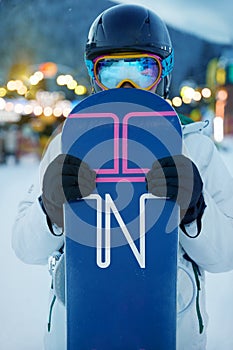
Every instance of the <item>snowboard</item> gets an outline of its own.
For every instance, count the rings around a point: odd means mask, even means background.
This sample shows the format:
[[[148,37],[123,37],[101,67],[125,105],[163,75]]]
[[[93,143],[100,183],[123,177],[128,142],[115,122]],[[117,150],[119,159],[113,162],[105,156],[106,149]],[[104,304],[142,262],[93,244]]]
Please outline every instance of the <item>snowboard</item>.
[[[65,241],[65,277],[67,350],[176,350],[176,292],[179,210],[176,203],[166,198],[158,198],[147,192],[145,176],[155,160],[166,156],[180,154],[182,149],[182,134],[180,120],[171,105],[159,96],[146,91],[135,89],[113,89],[94,94],[81,101],[71,112],[64,124],[62,132],[62,152],[70,154],[83,160],[97,173],[96,182],[96,190],[88,197],[64,204]]]

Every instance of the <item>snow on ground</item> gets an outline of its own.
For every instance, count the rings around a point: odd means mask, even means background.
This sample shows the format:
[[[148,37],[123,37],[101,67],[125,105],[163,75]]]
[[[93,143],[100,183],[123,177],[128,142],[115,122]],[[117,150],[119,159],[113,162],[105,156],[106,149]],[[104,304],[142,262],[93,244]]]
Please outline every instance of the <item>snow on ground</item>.
[[[5,350],[43,350],[43,336],[46,325],[48,306],[48,294],[50,281],[46,266],[35,266],[25,264],[18,260],[14,254],[11,247],[11,232],[17,209],[18,204],[24,195],[37,173],[38,167],[38,161],[33,158],[25,158],[16,166],[11,160],[8,165],[0,165],[0,183],[1,189],[0,206],[1,218],[0,222],[1,242],[1,255],[0,274],[1,278],[0,297],[0,349]],[[209,335],[208,350],[233,350],[233,344],[233,272],[219,274],[207,274],[207,306],[210,319],[209,324]],[[233,141],[230,140],[226,145],[227,150],[220,152],[233,175]]]
[[[11,162],[6,166],[0,165],[0,181],[1,191],[0,208],[1,218],[0,222],[1,242],[1,255],[0,274],[1,278],[0,291],[0,350],[43,350],[43,337],[47,316],[47,305],[49,285],[49,278],[46,267],[40,266],[27,265],[18,260],[11,248],[11,231],[17,209],[18,202],[22,199],[37,171],[37,163],[34,158],[24,159],[18,166]]]

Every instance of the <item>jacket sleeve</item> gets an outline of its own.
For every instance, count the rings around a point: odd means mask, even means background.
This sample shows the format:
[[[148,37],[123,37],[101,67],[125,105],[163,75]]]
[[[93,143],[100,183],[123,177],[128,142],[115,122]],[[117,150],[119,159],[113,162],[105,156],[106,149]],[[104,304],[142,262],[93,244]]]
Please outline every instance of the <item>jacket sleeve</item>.
[[[43,211],[39,202],[39,198],[41,193],[41,185],[44,172],[49,163],[60,153],[60,135],[58,135],[50,144],[41,162],[39,170],[39,175],[33,185],[31,185],[24,199],[19,204],[17,216],[13,226],[12,239],[12,246],[18,258],[22,260],[23,262],[31,264],[46,264],[49,256],[56,250],[60,249],[63,244],[63,236],[56,236],[51,233],[48,227],[45,213]]]
[[[206,205],[202,220],[202,226],[200,234],[197,238],[190,238],[181,231],[180,236],[180,242],[184,249],[195,262],[204,269],[210,272],[225,272],[233,269],[233,179],[228,170],[223,160],[221,155],[210,138],[201,134],[192,134],[186,137],[185,143],[190,157],[197,166],[201,175],[203,182],[203,193]],[[190,235],[195,235],[196,229],[196,221],[185,227]]]

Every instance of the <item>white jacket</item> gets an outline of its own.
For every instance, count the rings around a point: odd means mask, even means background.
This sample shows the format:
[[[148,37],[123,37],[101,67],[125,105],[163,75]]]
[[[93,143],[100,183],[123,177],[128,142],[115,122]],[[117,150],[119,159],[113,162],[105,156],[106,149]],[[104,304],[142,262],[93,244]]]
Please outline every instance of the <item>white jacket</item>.
[[[233,269],[233,179],[230,175],[211,139],[201,133],[205,123],[200,122],[183,126],[184,144],[184,154],[191,158],[198,168],[202,178],[204,187],[203,191],[206,207],[202,219],[202,229],[200,235],[196,238],[190,238],[181,231],[179,238],[180,244],[179,248],[178,293],[178,350],[204,350],[206,346],[206,331],[208,319],[205,309],[205,289],[204,282],[205,278],[204,271],[215,272],[224,272]],[[54,237],[47,226],[46,217],[40,206],[38,199],[41,193],[41,184],[46,167],[61,151],[61,140],[59,134],[51,142],[41,162],[40,169],[40,176],[30,188],[25,199],[20,203],[18,215],[13,229],[12,244],[16,254],[22,261],[31,264],[47,264],[49,256],[63,245],[63,237]],[[61,301],[56,301],[53,309],[51,331],[45,336],[46,350],[65,350],[65,309]],[[186,231],[191,235],[196,236],[196,221],[186,226]],[[205,327],[200,335],[200,322],[201,318]],[[185,253],[196,263],[192,263],[183,257]],[[199,299],[200,310],[197,310],[196,303],[197,295]],[[198,293],[197,285],[200,281],[200,289]],[[198,277],[198,282],[195,278],[195,272]]]

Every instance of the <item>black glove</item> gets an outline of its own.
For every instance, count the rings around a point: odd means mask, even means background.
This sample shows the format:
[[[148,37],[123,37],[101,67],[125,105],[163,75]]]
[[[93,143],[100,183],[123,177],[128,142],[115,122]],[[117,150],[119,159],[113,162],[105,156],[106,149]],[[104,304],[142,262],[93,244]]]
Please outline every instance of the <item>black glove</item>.
[[[181,221],[181,225],[187,224],[197,219],[201,220],[202,215],[206,206],[202,195],[203,183],[196,165],[188,158],[182,155],[174,155],[176,156],[171,156],[160,159],[154,162],[152,168],[148,173],[146,177],[148,191],[154,195],[161,197],[166,197],[177,202],[180,207]]]
[[[54,223],[58,226],[63,228],[63,204],[68,201],[79,199],[87,196],[92,193],[96,186],[95,179],[96,179],[96,175],[95,171],[91,170],[87,164],[78,158],[67,154],[60,154],[50,163],[45,172],[43,180],[42,193],[41,197],[44,208],[52,224]]]

